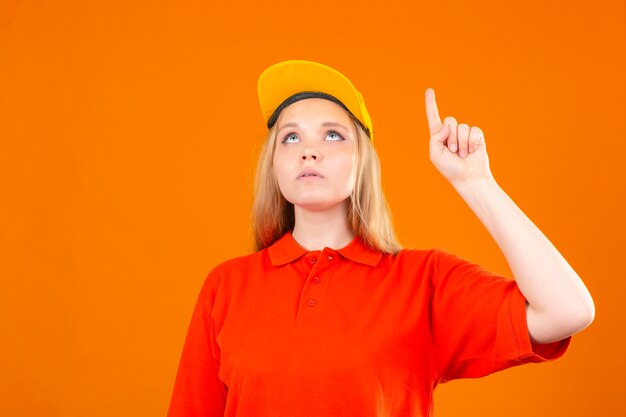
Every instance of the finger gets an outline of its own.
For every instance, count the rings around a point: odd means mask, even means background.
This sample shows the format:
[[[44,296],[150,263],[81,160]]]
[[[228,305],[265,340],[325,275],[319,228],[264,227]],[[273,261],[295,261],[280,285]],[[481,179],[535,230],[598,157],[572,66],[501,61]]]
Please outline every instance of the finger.
[[[457,137],[459,149],[458,152],[459,157],[465,158],[469,152],[469,148],[468,148],[470,128],[466,123],[459,124],[457,129],[458,133]]]
[[[437,106],[435,96],[434,90],[431,88],[427,88],[425,92],[425,97],[426,113],[430,134],[432,135],[435,133],[440,131],[442,125]]]
[[[472,126],[470,132],[469,147],[469,151],[470,153],[475,152],[477,148],[481,143],[484,145],[484,135],[482,131],[479,127],[475,126]]]
[[[450,131],[450,126],[443,124],[438,132],[436,132],[430,136],[430,144],[431,150],[435,149],[439,150],[445,147],[445,143]]]
[[[450,133],[447,142],[448,149],[452,152],[457,152],[458,148],[457,133],[457,128],[458,122],[453,116],[449,116],[444,119],[444,125],[450,126]]]

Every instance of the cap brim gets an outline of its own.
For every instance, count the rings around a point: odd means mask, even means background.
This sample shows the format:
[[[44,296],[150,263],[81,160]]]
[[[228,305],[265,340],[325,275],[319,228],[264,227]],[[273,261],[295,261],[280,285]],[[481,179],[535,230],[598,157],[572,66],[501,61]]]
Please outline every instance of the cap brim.
[[[275,64],[266,69],[259,77],[257,86],[259,102],[264,120],[267,123],[275,110],[284,100],[294,94],[304,91],[318,91],[332,95],[341,101],[350,111],[357,118],[373,133],[370,119],[362,96],[347,77],[332,68],[319,63],[301,60],[290,60]]]

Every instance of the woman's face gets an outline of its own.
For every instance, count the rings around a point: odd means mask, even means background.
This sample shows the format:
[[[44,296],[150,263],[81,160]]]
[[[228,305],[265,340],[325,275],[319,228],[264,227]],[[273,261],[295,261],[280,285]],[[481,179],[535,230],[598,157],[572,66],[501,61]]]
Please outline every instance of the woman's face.
[[[356,141],[351,118],[343,108],[331,101],[319,98],[312,98],[298,101],[283,109],[277,128],[276,146],[273,158],[273,167],[281,192],[286,200],[299,207],[308,210],[317,211],[329,209],[345,203],[354,187],[356,168]]]

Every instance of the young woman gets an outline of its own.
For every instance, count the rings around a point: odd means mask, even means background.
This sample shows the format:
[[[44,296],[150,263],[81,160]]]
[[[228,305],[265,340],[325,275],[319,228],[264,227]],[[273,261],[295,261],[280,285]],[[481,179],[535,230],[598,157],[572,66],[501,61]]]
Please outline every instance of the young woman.
[[[168,416],[433,416],[432,392],[438,383],[457,378],[479,377],[520,364],[557,359],[565,352],[573,335],[588,326],[594,318],[594,302],[581,280],[550,242],[500,188],[490,173],[483,132],[449,117],[441,121],[432,88],[425,92],[427,118],[430,131],[430,159],[488,229],[507,259],[515,279],[509,280],[444,250],[403,250],[397,242],[381,188],[378,159],[372,144],[374,130],[362,96],[345,76],[322,64],[306,61],[285,61],[269,67],[258,80],[259,102],[269,130],[259,161],[252,219],[257,252],[219,264],[209,273],[199,294],[184,346]]]

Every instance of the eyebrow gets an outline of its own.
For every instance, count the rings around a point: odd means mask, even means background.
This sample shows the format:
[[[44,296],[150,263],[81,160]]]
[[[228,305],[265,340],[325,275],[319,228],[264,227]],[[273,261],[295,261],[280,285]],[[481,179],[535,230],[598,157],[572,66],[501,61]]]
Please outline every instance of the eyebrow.
[[[325,122],[320,125],[323,127],[339,127],[349,132],[350,130],[344,125],[340,123],[334,122]],[[283,125],[279,128],[277,132],[287,127],[299,127],[298,123],[292,122]]]

